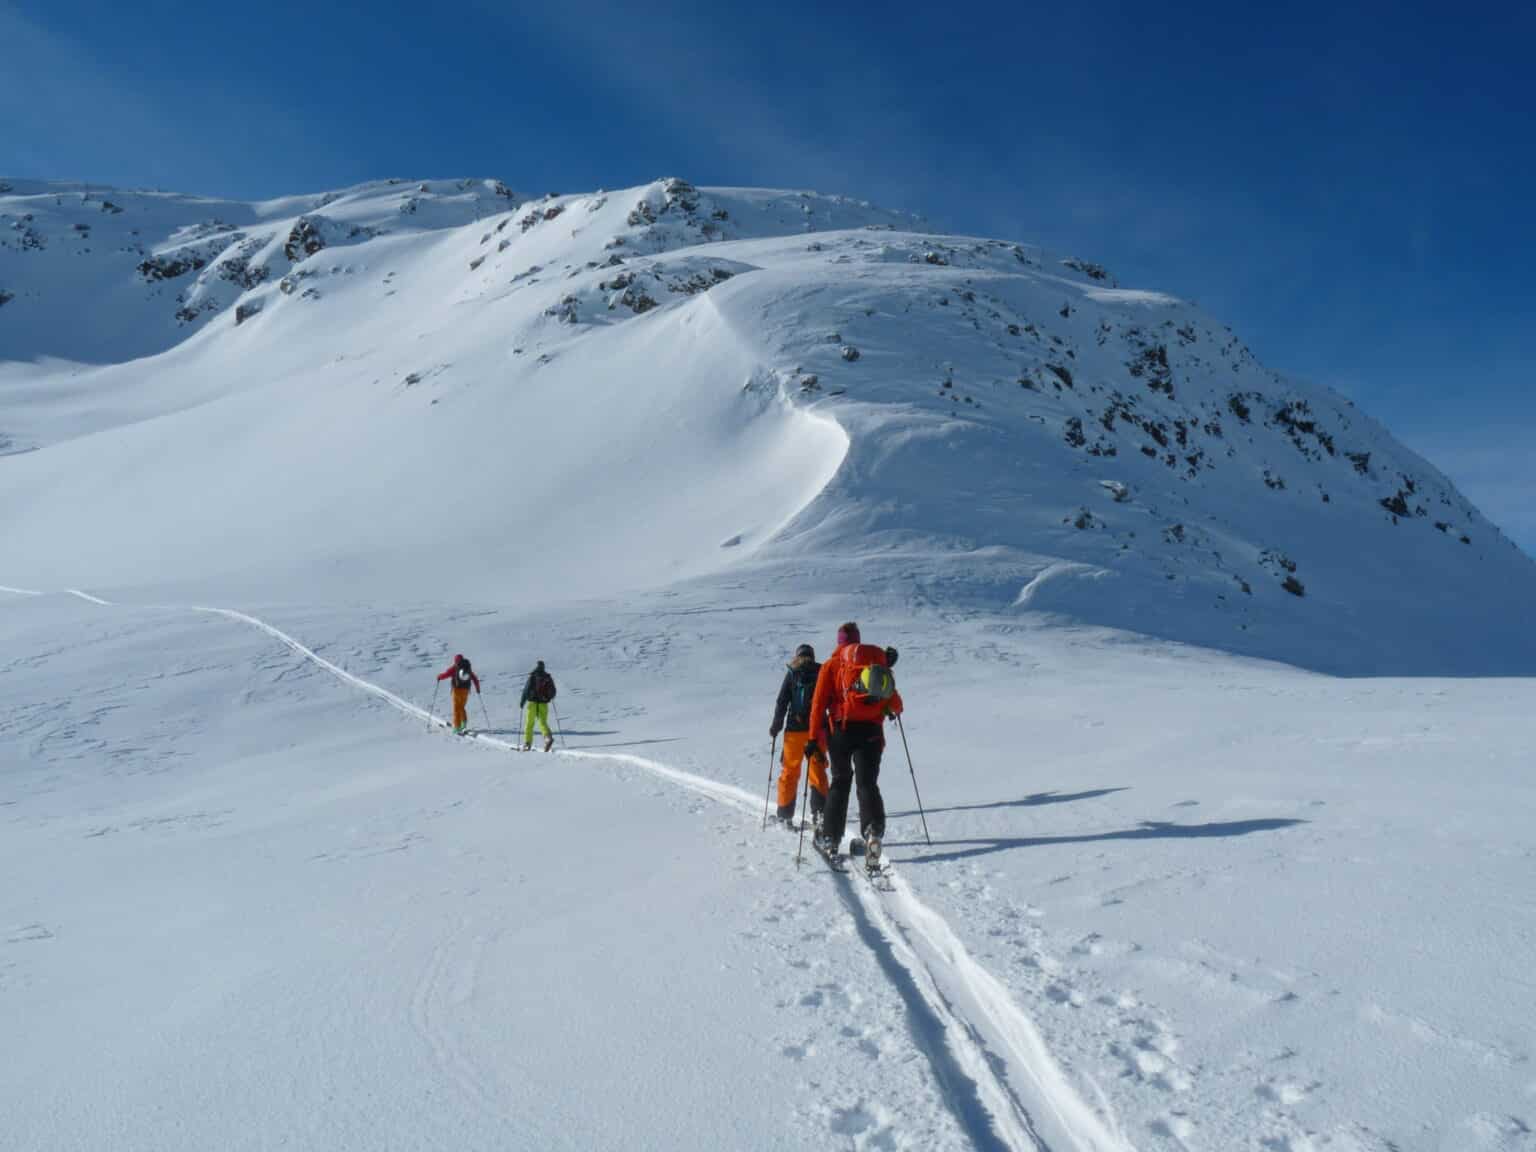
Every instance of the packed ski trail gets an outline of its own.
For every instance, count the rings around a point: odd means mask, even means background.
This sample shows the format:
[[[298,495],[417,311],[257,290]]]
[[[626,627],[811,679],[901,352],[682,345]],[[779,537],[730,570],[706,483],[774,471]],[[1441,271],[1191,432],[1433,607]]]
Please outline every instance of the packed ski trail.
[[[1010,1152],[1134,1152],[1134,1147],[1106,1114],[1109,1107],[1100,1091],[1101,1112],[1084,1102],[1045,1045],[1034,1025],[995,978],[975,961],[945,920],[919,899],[897,871],[891,869],[886,890],[846,872],[833,877],[861,938],[907,1006],[909,1034],[931,1065],[955,1117],[975,1147]],[[220,617],[258,630],[351,687],[375,697],[410,718],[450,731],[449,721],[329,661],[286,632],[253,615],[227,608],[193,605],[187,611]],[[652,759],[624,753],[560,750],[558,756],[637,768],[758,821],[758,800],[741,788],[677,769]],[[458,738],[504,752],[519,752],[519,744],[472,730]],[[72,587],[67,594],[108,609],[113,602]]]

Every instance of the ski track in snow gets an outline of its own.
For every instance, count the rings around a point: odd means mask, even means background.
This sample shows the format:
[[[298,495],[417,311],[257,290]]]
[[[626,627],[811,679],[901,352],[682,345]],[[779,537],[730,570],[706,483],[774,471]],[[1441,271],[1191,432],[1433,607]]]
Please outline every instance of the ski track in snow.
[[[1085,1103],[1055,1060],[1031,1019],[1014,1002],[1003,985],[972,957],[948,923],[915,895],[899,874],[892,873],[892,890],[882,895],[863,880],[841,875],[842,895],[861,937],[906,1004],[912,1038],[930,1064],[955,1117],[977,1148],[1057,1152],[1134,1152],[1133,1146],[1113,1120]],[[381,700],[408,716],[447,731],[449,721],[334,664],[281,630],[256,617],[231,609],[191,605],[187,610],[223,618],[255,628],[348,685]],[[631,754],[562,750],[557,755],[637,768],[758,820],[759,798],[737,787]],[[465,739],[503,751],[517,751],[515,743],[472,732]],[[71,587],[66,593],[98,606],[115,607],[110,601]],[[42,593],[0,585],[0,591],[32,596]],[[431,1034],[430,1020],[419,1010],[416,1023]],[[471,1096],[476,1095],[473,1076],[460,1077]]]
[[[83,591],[76,589],[65,589],[69,594],[76,597],[91,603],[102,606],[113,606],[107,601],[99,598]]]

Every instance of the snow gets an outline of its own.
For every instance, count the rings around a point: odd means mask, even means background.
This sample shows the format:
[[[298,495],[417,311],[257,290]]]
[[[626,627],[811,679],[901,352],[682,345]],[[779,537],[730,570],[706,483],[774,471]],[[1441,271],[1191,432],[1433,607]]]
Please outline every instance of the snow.
[[[1437,472],[1337,395],[1265,371],[1232,334],[1191,306],[1159,293],[1110,287],[1102,267],[1010,243],[918,233],[915,221],[836,197],[695,187],[670,179],[637,189],[521,202],[498,181],[389,182],[256,206],[18,182],[0,197],[0,215],[42,246],[0,245],[0,280],[13,297],[0,311],[0,438],[9,453],[0,509],[16,554],[8,579],[52,589],[87,576],[105,589],[152,588],[173,571],[186,589],[262,591],[274,579],[406,601],[558,586],[571,595],[598,595],[809,555],[882,557],[881,582],[942,584],[942,597],[1006,613],[1043,571],[1027,609],[1343,674],[1530,674],[1536,666],[1536,614],[1536,568]],[[146,280],[137,254],[171,254],[202,244],[204,267]],[[583,526],[548,550],[552,517]],[[462,580],[444,558],[474,555],[474,572]]]
[[[294,623],[49,596],[0,604],[5,640],[6,875],[5,1031],[37,1058],[10,1065],[0,1088],[27,1146],[183,1147],[459,1142],[464,1146],[689,1146],[1031,1147],[1031,1131],[1049,1148],[1522,1147],[1536,994],[1523,974],[1536,917],[1529,898],[1529,681],[1347,681],[1116,639],[911,614],[900,621],[911,742],[935,844],[924,846],[899,753],[886,762],[895,896],[793,861],[795,838],[759,828],[766,750],[748,735],[772,696],[722,706],[717,685],[761,678],[777,636],[821,639],[806,623],[847,604],[769,604],[753,586],[657,595],[562,616],[285,608]],[[534,653],[570,652],[558,703],[570,753],[513,755],[503,727],[472,743],[426,731],[427,680],[455,644],[476,653],[490,724],[510,726],[522,673]],[[702,1087],[720,1106],[694,1116]]]
[[[1331,392],[1274,377],[1198,310],[1035,247],[944,236],[854,200],[663,181],[639,189],[522,201],[494,181],[385,182],[258,205],[1,180],[0,352],[0,932],[0,1033],[23,1058],[0,1062],[5,1145],[20,1148],[635,1148],[1513,1150],[1534,1148],[1532,901],[1533,569],[1436,471]],[[900,740],[884,761],[893,892],[838,875],[762,818],[772,697],[787,655],[851,618],[899,649],[905,725],[934,843],[925,843]],[[563,745],[551,756],[512,752],[521,679],[538,658],[558,677]],[[486,684],[470,739],[447,735],[432,677],[466,651]],[[146,283],[139,261],[222,243],[200,269]],[[232,259],[267,270],[247,287],[219,272]],[[326,246],[287,257],[301,218]]]

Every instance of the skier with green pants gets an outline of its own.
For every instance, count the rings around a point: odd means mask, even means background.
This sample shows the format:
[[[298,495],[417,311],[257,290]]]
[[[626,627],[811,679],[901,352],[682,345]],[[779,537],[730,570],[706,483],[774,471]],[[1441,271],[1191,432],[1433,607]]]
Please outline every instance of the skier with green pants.
[[[522,693],[520,704],[524,711],[525,721],[523,751],[531,750],[536,722],[540,724],[545,735],[544,751],[549,752],[555,743],[548,717],[550,705],[556,694],[556,686],[552,676],[546,671],[544,662],[540,660],[529,675]]]

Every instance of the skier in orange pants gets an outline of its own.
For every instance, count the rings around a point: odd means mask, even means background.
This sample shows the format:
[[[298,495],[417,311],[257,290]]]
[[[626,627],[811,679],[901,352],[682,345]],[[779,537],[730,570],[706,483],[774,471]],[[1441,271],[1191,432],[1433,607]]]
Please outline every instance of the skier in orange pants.
[[[777,698],[770,734],[775,739],[782,730],[784,734],[782,769],[778,782],[777,819],[787,827],[793,825],[802,761],[809,760],[809,805],[813,823],[819,828],[829,786],[826,758],[818,751],[806,756],[811,704],[820,668],[811,646],[802,644],[797,649],[787,671]]]
[[[444,672],[437,677],[437,681],[450,680],[453,710],[453,728],[456,733],[463,733],[468,726],[467,703],[471,687],[478,693],[480,689],[480,683],[467,658],[460,654],[455,656],[453,664]]]

